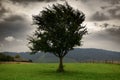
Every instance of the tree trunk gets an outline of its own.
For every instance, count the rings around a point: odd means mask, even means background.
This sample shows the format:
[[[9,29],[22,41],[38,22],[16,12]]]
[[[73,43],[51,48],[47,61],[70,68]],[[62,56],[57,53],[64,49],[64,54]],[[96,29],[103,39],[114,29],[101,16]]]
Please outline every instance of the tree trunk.
[[[57,70],[59,72],[64,72],[63,65],[63,58],[61,57],[59,57],[59,66]]]

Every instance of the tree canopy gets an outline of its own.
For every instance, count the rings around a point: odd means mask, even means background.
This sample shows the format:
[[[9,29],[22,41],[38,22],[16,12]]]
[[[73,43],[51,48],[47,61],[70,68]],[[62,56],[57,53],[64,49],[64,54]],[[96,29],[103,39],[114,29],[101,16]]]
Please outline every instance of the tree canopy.
[[[63,71],[63,67],[62,62],[63,57],[69,52],[67,51],[73,50],[75,46],[80,46],[81,44],[81,40],[84,34],[88,33],[87,32],[86,26],[83,26],[82,24],[85,19],[85,14],[82,12],[78,10],[73,9],[68,3],[63,4],[65,5],[60,4],[54,5],[54,3],[52,7],[47,7],[43,10],[37,15],[33,16],[33,24],[37,26],[37,28],[34,34],[34,35],[29,38],[29,43],[32,45],[28,47],[32,50],[33,53],[39,52],[39,51],[52,53],[56,56],[59,57],[60,61],[60,65],[59,66],[58,71]]]

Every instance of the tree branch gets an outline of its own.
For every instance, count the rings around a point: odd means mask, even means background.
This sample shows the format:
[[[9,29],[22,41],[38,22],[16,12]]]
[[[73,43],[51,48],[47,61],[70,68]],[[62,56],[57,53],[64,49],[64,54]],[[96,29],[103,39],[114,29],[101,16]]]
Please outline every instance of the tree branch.
[[[53,54],[57,57],[59,57],[59,55],[55,53]]]

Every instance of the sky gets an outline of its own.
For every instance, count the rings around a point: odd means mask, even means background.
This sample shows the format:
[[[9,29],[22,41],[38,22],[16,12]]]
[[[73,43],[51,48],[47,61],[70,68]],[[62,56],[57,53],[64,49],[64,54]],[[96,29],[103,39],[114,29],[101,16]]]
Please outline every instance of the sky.
[[[83,37],[82,42],[83,45],[79,47],[82,48],[95,48],[108,50],[115,51],[119,51],[120,53],[120,0],[4,0],[0,0],[0,51],[20,52],[23,52],[30,51],[28,47],[28,42],[27,38],[32,35],[35,29],[35,26],[32,25],[33,21],[32,20],[32,16],[35,15],[39,14],[45,7],[51,6],[54,4],[58,3],[63,4],[67,1],[69,5],[73,7],[75,9],[77,9],[81,11],[85,14],[86,18],[83,24],[84,26],[85,24],[88,30],[88,34]]]

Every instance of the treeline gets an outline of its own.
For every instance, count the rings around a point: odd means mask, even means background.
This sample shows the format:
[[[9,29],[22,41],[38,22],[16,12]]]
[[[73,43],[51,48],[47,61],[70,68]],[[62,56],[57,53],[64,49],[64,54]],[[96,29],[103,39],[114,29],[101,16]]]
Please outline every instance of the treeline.
[[[6,55],[2,53],[0,53],[0,61],[14,61],[14,57],[7,55]]]
[[[14,56],[7,55],[3,53],[0,53],[0,62],[6,62],[10,61],[19,62],[32,62],[32,60],[30,59],[26,59],[21,57],[19,56],[21,55],[17,54]]]

